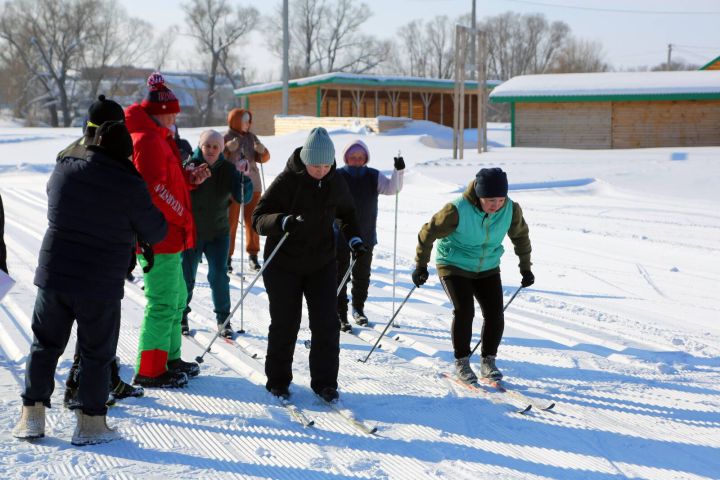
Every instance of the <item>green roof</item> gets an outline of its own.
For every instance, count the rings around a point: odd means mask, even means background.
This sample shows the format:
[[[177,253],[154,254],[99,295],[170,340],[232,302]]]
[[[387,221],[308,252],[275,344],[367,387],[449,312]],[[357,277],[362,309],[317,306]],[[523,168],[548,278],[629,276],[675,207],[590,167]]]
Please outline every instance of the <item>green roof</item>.
[[[720,61],[720,56],[718,56],[703,66],[698,69],[700,70],[706,70],[712,65]]]
[[[320,75],[289,80],[289,88],[299,88],[326,84],[357,85],[381,87],[403,87],[430,88],[452,90],[455,82],[451,79],[440,79],[416,77],[353,74],[349,73],[330,73]],[[243,96],[261,93],[267,93],[282,90],[282,82],[270,82],[236,89],[233,93],[237,96]],[[477,89],[477,81],[465,81],[465,89]],[[485,85],[491,89],[500,84],[500,80],[488,80]]]

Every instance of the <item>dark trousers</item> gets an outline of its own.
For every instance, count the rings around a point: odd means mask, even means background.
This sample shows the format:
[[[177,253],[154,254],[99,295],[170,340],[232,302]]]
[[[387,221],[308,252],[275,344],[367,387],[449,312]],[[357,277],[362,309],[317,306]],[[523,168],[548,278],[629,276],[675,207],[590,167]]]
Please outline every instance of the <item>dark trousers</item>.
[[[441,282],[446,293],[453,304],[452,340],[455,358],[467,357],[471,351],[471,340],[473,319],[475,314],[474,299],[479,303],[484,320],[481,337],[481,356],[496,355],[504,330],[503,297],[500,274],[498,273],[489,277],[474,279],[454,275],[441,277]]]
[[[230,306],[229,281],[227,263],[230,242],[229,235],[225,234],[210,240],[198,240],[195,248],[187,250],[182,253],[182,266],[184,279],[187,287],[187,305],[183,315],[185,319],[191,310],[189,305],[192,299],[198,265],[204,252],[208,265],[208,273],[207,278],[210,285],[216,320],[218,324],[224,323],[230,312]]]
[[[32,405],[39,400],[50,407],[50,398],[54,389],[54,375],[59,358],[64,351],[70,335],[73,322],[77,321],[77,333],[82,367],[79,377],[79,399],[84,413],[90,415],[104,415],[107,411],[105,404],[108,397],[110,385],[110,365],[115,357],[120,325],[120,300],[102,300],[66,294],[47,289],[39,288],[33,312],[32,326],[34,337],[26,367],[25,390],[22,396],[24,405]]]
[[[368,291],[370,280],[371,267],[373,256],[373,247],[370,247],[367,252],[359,257],[352,269],[351,276],[348,281],[352,280],[352,286],[351,291],[353,308],[357,310],[363,310],[368,296]],[[338,286],[349,267],[351,259],[351,253],[349,249],[339,246],[336,255],[338,261],[337,282]],[[337,307],[337,313],[343,315],[347,313],[348,309],[347,282],[343,286],[338,296]]]
[[[269,306],[271,321],[269,329],[267,355],[265,365],[265,370],[267,377],[267,388],[288,386],[292,380],[292,364],[295,346],[301,321],[303,295],[307,304],[311,334],[310,364],[311,388],[318,393],[325,387],[337,388],[337,380],[339,365],[339,322],[337,318],[335,295],[337,285],[336,274],[336,263],[332,262],[320,269],[308,274],[301,274],[287,271],[270,264],[263,273],[264,284],[269,298]]]

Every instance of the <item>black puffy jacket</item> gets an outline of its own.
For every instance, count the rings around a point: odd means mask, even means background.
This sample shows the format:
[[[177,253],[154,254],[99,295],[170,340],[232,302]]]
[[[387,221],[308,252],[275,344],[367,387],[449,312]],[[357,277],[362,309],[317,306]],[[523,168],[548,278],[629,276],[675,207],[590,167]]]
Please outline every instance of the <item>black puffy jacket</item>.
[[[48,203],[48,228],[42,243],[34,283],[39,287],[67,293],[103,299],[121,299],[124,293],[124,280],[127,273],[130,252],[138,237],[152,244],[161,241],[167,233],[167,224],[161,212],[153,205],[145,183],[130,160],[120,160],[110,156],[100,147],[89,146],[83,149],[70,149],[66,155],[59,158],[47,185]]]
[[[284,170],[272,183],[260,199],[252,218],[253,226],[259,234],[268,236],[264,251],[265,259],[269,256],[284,234],[281,228],[281,222],[285,215],[301,215],[304,221],[300,227],[289,236],[272,261],[276,265],[285,270],[305,274],[323,268],[329,263],[335,261],[335,236],[333,225],[337,217],[342,232],[346,238],[361,237],[357,222],[353,200],[346,183],[336,172],[334,163],[328,174],[321,180],[316,180],[309,175],[299,156],[301,147],[295,150],[288,161]]]

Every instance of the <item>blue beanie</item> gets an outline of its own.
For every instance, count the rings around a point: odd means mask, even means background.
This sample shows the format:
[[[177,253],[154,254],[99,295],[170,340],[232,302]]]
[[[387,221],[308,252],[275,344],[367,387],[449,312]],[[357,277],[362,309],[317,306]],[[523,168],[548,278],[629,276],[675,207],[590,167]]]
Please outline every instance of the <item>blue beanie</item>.
[[[327,131],[321,127],[317,127],[312,130],[307,138],[303,147],[300,152],[300,158],[305,165],[325,165],[334,163],[335,152],[334,145]]]
[[[508,192],[508,182],[506,173],[500,168],[482,168],[476,175],[474,189],[478,198],[493,198],[506,197]]]

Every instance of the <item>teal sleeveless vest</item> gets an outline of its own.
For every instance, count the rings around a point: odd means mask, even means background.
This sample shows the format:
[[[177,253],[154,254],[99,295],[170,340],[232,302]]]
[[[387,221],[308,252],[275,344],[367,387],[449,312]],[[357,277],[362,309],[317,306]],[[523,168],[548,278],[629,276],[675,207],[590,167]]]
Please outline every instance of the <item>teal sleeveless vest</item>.
[[[436,264],[452,266],[468,271],[476,273],[493,269],[500,265],[500,259],[504,251],[502,242],[510,227],[513,213],[513,207],[511,199],[507,198],[503,207],[498,211],[492,214],[487,214],[461,196],[452,202],[459,214],[459,223],[455,231],[447,237],[440,239],[437,246]]]

